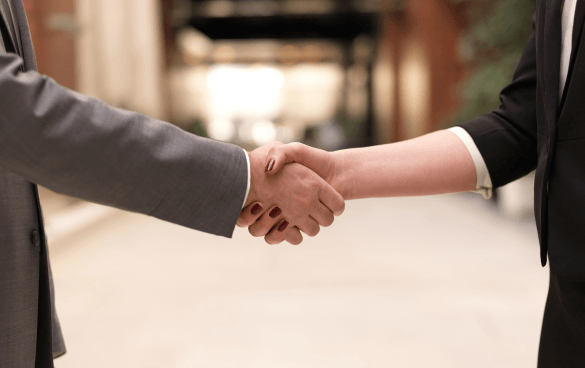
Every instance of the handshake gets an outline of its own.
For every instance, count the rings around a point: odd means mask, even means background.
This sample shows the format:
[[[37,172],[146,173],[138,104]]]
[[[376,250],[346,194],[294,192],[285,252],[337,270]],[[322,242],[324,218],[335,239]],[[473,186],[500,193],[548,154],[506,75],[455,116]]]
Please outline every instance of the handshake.
[[[344,200],[370,198],[431,195],[477,190],[477,177],[475,165],[465,145],[457,135],[447,129],[406,141],[390,144],[343,150],[331,153],[296,143],[284,145],[278,142],[268,144],[249,153],[251,177],[251,189],[238,221],[238,227],[248,227],[253,236],[264,236],[268,244],[276,244],[285,240],[292,244],[302,243],[301,231],[310,236],[317,235],[321,226],[329,226],[344,209]]]
[[[239,227],[248,227],[250,234],[256,237],[264,236],[267,243],[278,244],[284,240],[295,245],[300,244],[303,239],[301,231],[312,237],[318,234],[321,226],[329,226],[334,222],[334,217],[342,214],[345,207],[343,192],[341,183],[332,154],[325,151],[309,147],[299,143],[284,144],[277,142],[273,142],[248,153],[250,164],[250,190],[245,204],[237,223]]]

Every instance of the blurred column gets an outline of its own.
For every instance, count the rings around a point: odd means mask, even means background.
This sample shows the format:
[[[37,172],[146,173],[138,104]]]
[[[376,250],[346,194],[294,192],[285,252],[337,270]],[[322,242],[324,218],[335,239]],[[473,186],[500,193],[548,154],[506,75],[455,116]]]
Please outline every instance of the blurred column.
[[[386,68],[387,82],[390,86],[388,96],[392,111],[385,114],[391,116],[391,128],[380,129],[386,140],[399,141],[422,135],[442,127],[446,119],[455,113],[459,103],[455,88],[464,75],[464,69],[458,57],[460,34],[466,25],[465,2],[455,5],[449,0],[410,0],[405,2],[388,1],[386,9],[382,16],[381,49],[385,55],[381,60],[388,64]]]
[[[382,14],[381,21],[381,33],[380,41],[377,46],[376,59],[374,65],[372,80],[373,84],[373,97],[374,119],[376,134],[374,144],[382,144],[391,142],[393,134],[392,128],[393,114],[395,111],[395,79],[396,74],[395,65],[393,57],[395,50],[392,49],[392,45],[389,33],[391,25],[390,13]]]
[[[164,76],[165,70],[161,6],[158,0],[76,0],[76,15],[82,31],[76,41],[78,84],[80,92],[95,96],[113,105],[138,111],[155,118],[165,118],[164,95]]]
[[[75,0],[54,0],[50,1],[32,0],[23,0],[30,25],[38,66],[38,71],[51,77],[61,84],[72,89],[76,89],[75,36],[78,30],[75,21]]]
[[[416,5],[416,13],[419,20],[421,42],[428,56],[430,77],[430,100],[429,115],[425,129],[425,133],[442,128],[446,120],[453,116],[459,106],[459,100],[456,89],[465,74],[465,69],[459,57],[459,47],[462,32],[467,26],[466,7],[469,2],[464,1],[456,4],[451,0],[411,0],[412,6]]]

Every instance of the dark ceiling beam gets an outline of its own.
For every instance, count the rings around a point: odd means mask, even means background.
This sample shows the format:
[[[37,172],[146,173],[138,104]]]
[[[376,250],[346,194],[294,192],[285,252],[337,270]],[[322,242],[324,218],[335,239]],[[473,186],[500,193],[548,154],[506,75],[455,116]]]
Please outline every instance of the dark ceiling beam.
[[[235,18],[201,18],[193,17],[187,23],[212,39],[320,39],[345,39],[350,40],[362,34],[374,36],[378,33],[379,16],[375,14],[332,14],[324,16],[287,16]]]
[[[389,3],[394,3],[401,0],[190,0],[192,6],[191,8],[194,16],[201,17],[218,18],[227,17],[266,17],[282,15],[310,15],[340,13],[372,13],[379,12],[381,8],[387,7]]]

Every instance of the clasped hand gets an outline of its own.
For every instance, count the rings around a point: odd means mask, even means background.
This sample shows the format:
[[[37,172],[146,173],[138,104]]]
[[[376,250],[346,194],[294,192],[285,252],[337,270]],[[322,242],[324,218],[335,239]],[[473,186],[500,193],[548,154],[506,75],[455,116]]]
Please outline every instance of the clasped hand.
[[[248,153],[250,161],[250,191],[246,202],[238,220],[238,227],[248,227],[250,234],[256,237],[264,236],[267,243],[276,245],[284,240],[292,244],[300,244],[303,239],[301,231],[310,236],[317,236],[321,226],[331,226],[335,216],[341,215],[345,207],[344,198],[334,189],[335,167],[331,156],[328,152],[312,148],[299,143],[295,143],[284,145],[278,142],[273,142]]]

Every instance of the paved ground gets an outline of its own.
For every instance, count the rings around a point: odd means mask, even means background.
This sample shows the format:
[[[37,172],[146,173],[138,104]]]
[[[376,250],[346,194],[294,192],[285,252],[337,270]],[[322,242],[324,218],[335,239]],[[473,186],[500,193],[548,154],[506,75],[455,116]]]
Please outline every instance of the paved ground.
[[[431,367],[436,368],[535,367],[540,325],[547,287],[548,270],[540,268],[535,227],[528,223],[503,219],[482,197],[470,194],[434,197],[353,201],[334,225],[300,246],[269,246],[238,228],[232,241],[192,231],[143,216],[114,210],[84,232],[63,237],[51,245],[59,313],[70,353],[56,361],[56,368],[131,367],[207,368],[370,367]]]

